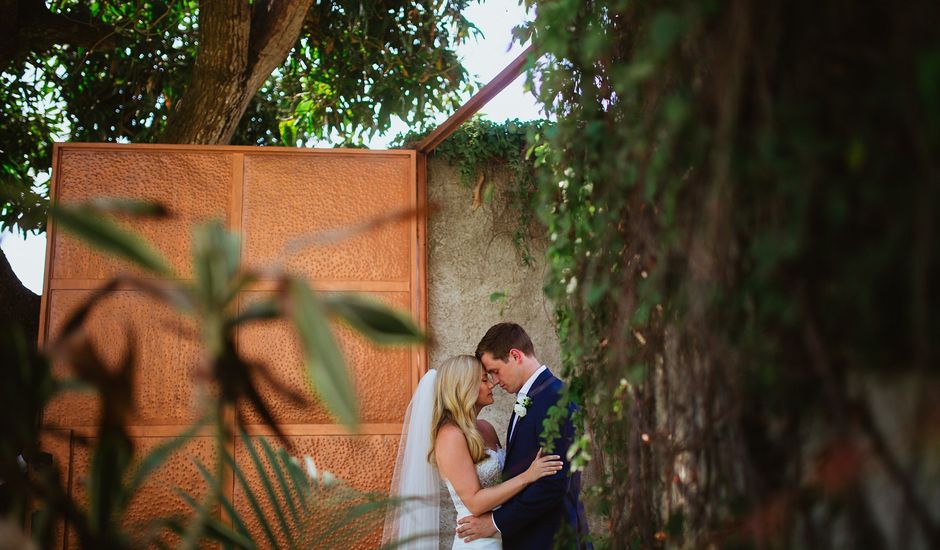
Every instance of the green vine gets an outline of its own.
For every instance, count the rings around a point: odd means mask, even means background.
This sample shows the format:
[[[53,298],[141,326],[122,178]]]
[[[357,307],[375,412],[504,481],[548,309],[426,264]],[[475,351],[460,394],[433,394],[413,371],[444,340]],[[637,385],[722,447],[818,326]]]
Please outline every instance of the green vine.
[[[543,132],[551,126],[545,121],[526,121],[512,120],[498,123],[475,117],[465,123],[435,149],[433,155],[457,166],[462,185],[480,192],[479,201],[491,204],[497,203],[508,215],[499,216],[501,222],[507,219],[512,220],[512,240],[522,264],[529,268],[534,262],[531,245],[536,236],[544,234],[544,229],[534,215],[537,195],[535,167],[539,158],[544,155],[544,145],[532,145],[540,142]],[[496,168],[504,168],[508,173],[507,184],[493,200],[497,189],[491,183]],[[408,133],[395,139],[398,145],[405,146],[417,143],[427,133]]]
[[[545,136],[536,208],[549,236],[547,296],[554,303],[570,399],[581,406],[586,429],[569,453],[575,465],[595,468],[593,511],[602,513],[610,532],[596,546],[616,548],[791,548],[939,546],[940,530],[935,503],[916,488],[929,484],[939,463],[928,415],[940,415],[935,396],[940,387],[936,367],[940,304],[937,213],[940,208],[940,34],[933,23],[940,15],[936,2],[869,6],[847,18],[836,2],[716,1],[528,0],[537,18],[518,32],[542,50],[529,79],[555,124]],[[897,392],[895,411],[872,399],[873,388],[899,380],[912,382]],[[899,506],[887,520],[875,522],[874,492]]]

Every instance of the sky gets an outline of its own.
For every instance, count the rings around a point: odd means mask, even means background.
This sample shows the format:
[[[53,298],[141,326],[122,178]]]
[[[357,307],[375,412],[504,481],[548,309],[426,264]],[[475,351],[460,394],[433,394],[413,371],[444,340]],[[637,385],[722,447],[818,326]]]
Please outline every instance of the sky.
[[[525,46],[516,44],[510,48],[512,28],[526,19],[526,11],[514,0],[486,0],[470,5],[463,14],[480,29],[484,36],[463,45],[457,51],[469,73],[475,75],[481,85],[488,82],[523,50]],[[14,271],[26,287],[38,294],[42,292],[43,276],[46,242],[45,234],[24,238],[6,231],[0,234],[0,244]],[[533,96],[523,90],[524,77],[520,76],[480,110],[480,114],[489,120],[500,121],[516,118],[523,120],[542,118]],[[371,148],[385,148],[395,136],[407,130],[405,123],[397,122],[385,135],[376,137],[368,143]],[[441,114],[436,123],[444,122],[449,114]]]

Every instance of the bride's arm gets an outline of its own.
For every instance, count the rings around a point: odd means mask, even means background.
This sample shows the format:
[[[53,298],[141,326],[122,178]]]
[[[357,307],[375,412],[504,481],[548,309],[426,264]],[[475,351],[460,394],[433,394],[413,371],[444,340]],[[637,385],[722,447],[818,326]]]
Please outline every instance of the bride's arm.
[[[473,515],[480,515],[507,501],[537,479],[556,473],[561,468],[560,456],[554,455],[537,457],[529,469],[519,475],[492,487],[481,488],[474,464],[463,432],[455,426],[443,426],[438,434],[435,445],[435,458],[442,476],[450,482],[462,502]]]

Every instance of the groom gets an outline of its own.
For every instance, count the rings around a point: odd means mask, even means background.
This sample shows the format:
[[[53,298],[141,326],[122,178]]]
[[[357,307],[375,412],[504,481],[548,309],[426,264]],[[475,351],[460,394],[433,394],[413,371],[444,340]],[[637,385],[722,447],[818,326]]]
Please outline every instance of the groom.
[[[503,474],[504,479],[514,477],[527,469],[539,451],[543,423],[550,408],[558,403],[563,387],[562,382],[536,359],[532,342],[521,326],[513,323],[500,323],[490,328],[479,343],[476,352],[492,382],[517,397],[506,440],[507,454]],[[570,534],[576,534],[580,547],[591,547],[586,541],[587,529],[583,507],[579,501],[580,473],[569,473],[569,465],[566,459],[562,471],[534,482],[493,512],[460,519],[457,534],[466,541],[501,533],[504,549],[550,549],[557,533],[565,523]],[[574,407],[569,407],[569,414],[559,425],[560,437],[553,441],[553,452],[564,458],[575,433],[569,417]]]

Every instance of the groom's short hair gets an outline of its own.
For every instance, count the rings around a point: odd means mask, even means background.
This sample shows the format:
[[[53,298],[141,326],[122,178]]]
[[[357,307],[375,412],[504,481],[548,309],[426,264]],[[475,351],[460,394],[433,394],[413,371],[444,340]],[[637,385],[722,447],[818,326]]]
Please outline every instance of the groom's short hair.
[[[482,359],[483,354],[489,352],[495,360],[505,361],[508,357],[510,349],[518,349],[528,356],[534,356],[534,349],[531,339],[520,325],[513,323],[498,323],[489,329],[478,344],[475,354],[478,359]]]

